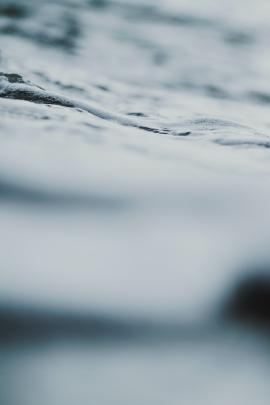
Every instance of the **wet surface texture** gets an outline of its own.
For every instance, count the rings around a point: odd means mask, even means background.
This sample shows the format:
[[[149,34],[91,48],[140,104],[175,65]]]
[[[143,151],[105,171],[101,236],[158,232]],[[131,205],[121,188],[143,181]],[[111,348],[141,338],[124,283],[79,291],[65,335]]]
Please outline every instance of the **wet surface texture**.
[[[186,405],[269,405],[269,322],[270,158],[270,116],[269,1],[259,1],[169,0],[1,0],[0,5],[0,372],[0,403],[4,405],[74,405],[88,403],[102,405],[173,405],[182,403]]]

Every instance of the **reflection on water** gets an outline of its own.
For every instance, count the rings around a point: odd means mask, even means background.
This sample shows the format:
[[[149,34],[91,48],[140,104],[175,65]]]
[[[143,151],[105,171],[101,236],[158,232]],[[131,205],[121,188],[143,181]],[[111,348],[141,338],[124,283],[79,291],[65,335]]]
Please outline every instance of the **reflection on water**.
[[[270,230],[269,145],[270,60],[268,51],[270,3],[265,0],[253,1],[175,0],[1,0],[0,5],[0,365],[0,403],[4,405],[143,404],[236,404],[265,405],[269,403],[269,299],[269,246]]]

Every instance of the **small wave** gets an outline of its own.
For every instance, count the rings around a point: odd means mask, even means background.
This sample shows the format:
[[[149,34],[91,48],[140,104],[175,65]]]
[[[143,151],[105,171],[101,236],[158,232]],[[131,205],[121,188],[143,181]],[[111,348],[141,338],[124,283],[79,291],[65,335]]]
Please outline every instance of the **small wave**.
[[[40,104],[57,105],[64,107],[81,109],[82,110],[92,114],[102,119],[113,121],[122,125],[125,126],[137,128],[146,131],[161,134],[166,134],[170,133],[170,130],[165,128],[155,128],[144,126],[129,118],[116,113],[112,113],[101,108],[92,106],[89,104],[71,99],[67,97],[58,95],[51,92],[46,91],[40,87],[32,84],[29,82],[24,80],[21,75],[13,74],[0,73],[0,97],[27,101]],[[187,136],[187,133],[183,134]]]

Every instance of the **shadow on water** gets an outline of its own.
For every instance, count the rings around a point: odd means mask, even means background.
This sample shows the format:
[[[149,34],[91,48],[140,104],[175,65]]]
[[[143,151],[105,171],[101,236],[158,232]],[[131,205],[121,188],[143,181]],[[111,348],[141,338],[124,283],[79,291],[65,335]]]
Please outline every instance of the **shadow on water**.
[[[2,16],[14,19],[18,19],[26,17],[30,14],[30,10],[24,5],[18,3],[2,2],[2,4],[0,4],[0,16]]]
[[[53,340],[70,339],[104,339],[127,338],[133,336],[136,329],[132,325],[110,317],[102,316],[74,314],[67,312],[44,310],[40,310],[30,307],[20,307],[5,305],[0,305],[0,342],[5,343],[30,343],[35,341],[40,343]]]
[[[77,341],[96,342],[128,341],[141,342],[145,341],[162,342],[192,342],[197,343],[214,339],[219,336],[235,331],[236,335],[239,333],[244,336],[250,334],[268,338],[270,331],[270,276],[263,272],[255,275],[248,276],[234,284],[234,288],[227,290],[227,299],[219,305],[218,315],[216,319],[210,319],[206,322],[184,323],[180,320],[168,321],[160,319],[135,318],[116,314],[112,315],[93,312],[89,311],[85,312],[56,309],[50,309],[46,307],[36,307],[32,305],[22,305],[0,301],[0,345],[15,343],[20,344],[44,343],[54,341]]]
[[[0,203],[3,202],[15,203],[20,205],[23,204],[37,206],[47,208],[58,208],[63,209],[67,208],[76,209],[85,209],[101,211],[111,210],[115,211],[130,207],[129,201],[112,196],[93,194],[76,194],[46,190],[22,185],[18,183],[13,183],[0,179]]]
[[[0,345],[13,344],[38,344],[61,341],[74,341],[90,343],[93,342],[114,342],[112,341],[141,343],[150,341],[154,343],[179,342],[184,342],[197,343],[206,341],[224,332],[222,325],[214,322],[206,323],[187,323],[179,321],[167,321],[160,319],[137,318],[125,316],[120,314],[110,314],[87,311],[79,312],[66,310],[52,309],[45,307],[38,308],[31,305],[22,305],[2,302],[0,305]]]
[[[257,331],[257,332],[262,331],[269,333],[270,331],[270,277],[269,270],[264,269],[253,272],[250,272],[236,283],[231,292],[229,297],[226,301],[223,309],[222,318],[236,325],[241,325],[246,326]]]

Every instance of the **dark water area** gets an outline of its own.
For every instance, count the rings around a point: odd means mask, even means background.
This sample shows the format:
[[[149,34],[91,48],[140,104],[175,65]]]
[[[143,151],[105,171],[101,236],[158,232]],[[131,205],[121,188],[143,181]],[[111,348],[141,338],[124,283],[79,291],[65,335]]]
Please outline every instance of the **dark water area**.
[[[265,0],[214,1],[168,0],[0,0],[0,403],[4,405],[69,405],[87,403],[103,405],[176,404],[269,405],[270,267],[269,243],[270,237],[270,120],[269,116],[270,88],[269,23],[270,3]]]

